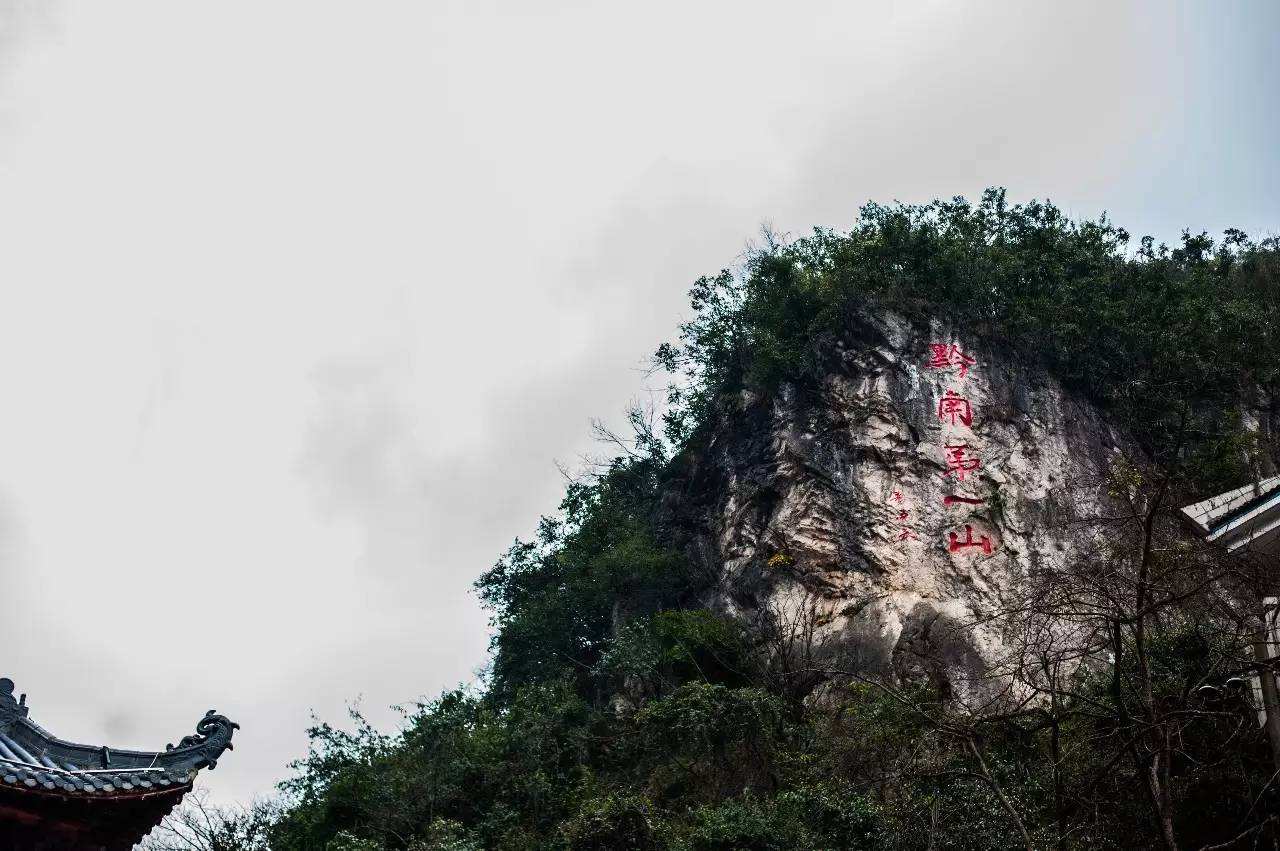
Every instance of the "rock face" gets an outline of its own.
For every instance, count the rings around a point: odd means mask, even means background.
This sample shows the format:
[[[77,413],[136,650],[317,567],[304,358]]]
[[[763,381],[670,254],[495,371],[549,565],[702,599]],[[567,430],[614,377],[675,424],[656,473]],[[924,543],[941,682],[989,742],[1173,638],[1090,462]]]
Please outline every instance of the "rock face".
[[[711,604],[738,616],[808,609],[816,641],[863,670],[910,679],[928,675],[943,687],[980,680],[1010,639],[991,616],[1013,603],[1037,569],[1084,558],[1093,543],[1073,520],[1112,514],[1105,479],[1117,456],[1137,453],[1092,405],[1070,394],[1048,374],[940,322],[923,328],[892,314],[853,318],[840,338],[822,343],[823,377],[806,388],[786,385],[768,401],[744,395],[691,464],[671,496],[693,560],[717,578]]]

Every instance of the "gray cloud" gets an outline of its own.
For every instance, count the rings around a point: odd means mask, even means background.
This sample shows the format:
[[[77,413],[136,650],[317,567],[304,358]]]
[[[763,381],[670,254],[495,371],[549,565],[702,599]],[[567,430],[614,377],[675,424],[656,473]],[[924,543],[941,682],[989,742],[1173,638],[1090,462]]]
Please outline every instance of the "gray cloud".
[[[6,310],[0,313],[0,495],[0,581],[25,603],[18,619],[0,621],[12,670],[57,734],[153,748],[186,732],[198,714],[214,704],[242,722],[243,745],[205,781],[225,798],[265,791],[303,751],[308,709],[341,721],[343,702],[360,694],[375,722],[394,722],[386,706],[465,681],[484,660],[484,617],[469,586],[501,551],[556,505],[563,483],[555,464],[592,454],[591,417],[620,425],[624,405],[647,392],[646,358],[685,315],[691,280],[735,263],[763,220],[797,236],[813,225],[846,226],[866,199],[919,201],[1005,183],[1017,199],[1048,194],[1076,215],[1111,209],[1124,225],[1170,238],[1184,222],[1213,227],[1280,220],[1273,110],[1275,6],[1241,4],[1230,12],[1138,4],[813,4],[781,15],[768,4],[655,4],[638,13],[564,3],[553,16],[523,4],[457,7],[389,3],[375,16],[309,3],[230,2],[200,13],[178,3],[49,6],[0,0],[0,51],[19,59],[47,32],[65,29],[31,73],[4,59],[0,73],[40,107],[0,167],[0,258]],[[178,603],[209,598],[185,645],[104,643],[91,627],[104,609],[165,623]]]
[[[430,541],[426,499],[433,489],[449,485],[434,475],[405,399],[409,392],[393,361],[366,360],[358,362],[330,363],[318,369],[315,380],[319,403],[310,430],[301,466],[316,488],[321,508],[331,516],[353,520],[363,529],[366,562],[377,572],[401,572],[422,565]]]
[[[24,587],[22,556],[24,531],[12,503],[4,492],[0,490],[0,590],[0,597],[4,598],[10,610],[20,610],[30,605]],[[11,646],[13,642],[22,640],[22,621],[12,617],[0,618],[0,646]],[[4,663],[0,659],[0,676],[12,676],[3,672]]]
[[[0,142],[8,143],[8,137],[18,125],[19,115],[12,103],[10,88],[12,78],[20,63],[33,45],[57,32],[62,6],[61,0],[0,0]]]
[[[0,68],[10,64],[19,56],[24,43],[34,36],[46,35],[54,31],[61,5],[60,0],[0,0]]]

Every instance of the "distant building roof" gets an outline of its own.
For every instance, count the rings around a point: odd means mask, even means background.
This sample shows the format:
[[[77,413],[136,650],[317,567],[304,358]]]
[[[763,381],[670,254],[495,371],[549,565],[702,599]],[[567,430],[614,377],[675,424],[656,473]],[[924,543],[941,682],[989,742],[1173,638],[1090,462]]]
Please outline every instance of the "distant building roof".
[[[15,699],[13,680],[0,679],[0,848],[70,848],[107,851],[131,848],[183,798],[201,768],[214,768],[223,753],[232,748],[232,736],[238,725],[211,709],[196,725],[196,733],[158,752],[115,749],[108,746],[76,744],[56,738],[30,719],[25,695]]]
[[[1276,476],[1225,493],[1184,508],[1182,512],[1198,532],[1208,540],[1218,543],[1231,553],[1264,553],[1280,555],[1280,476]]]

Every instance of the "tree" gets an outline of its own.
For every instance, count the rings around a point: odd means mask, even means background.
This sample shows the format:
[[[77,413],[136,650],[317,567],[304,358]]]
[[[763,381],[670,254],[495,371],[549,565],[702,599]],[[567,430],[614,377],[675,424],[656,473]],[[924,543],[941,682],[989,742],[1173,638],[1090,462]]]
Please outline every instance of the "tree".
[[[279,804],[260,800],[243,807],[221,807],[213,803],[207,790],[200,789],[190,792],[180,805],[163,820],[141,844],[142,851],[268,851],[268,830],[280,813]]]

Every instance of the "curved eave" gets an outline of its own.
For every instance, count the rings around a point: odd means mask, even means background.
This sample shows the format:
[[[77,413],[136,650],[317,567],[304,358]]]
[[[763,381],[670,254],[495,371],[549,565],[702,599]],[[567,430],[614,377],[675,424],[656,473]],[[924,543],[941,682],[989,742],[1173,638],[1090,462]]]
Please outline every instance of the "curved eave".
[[[199,744],[162,751],[140,751],[82,744],[61,739],[51,735],[40,726],[22,716],[11,716],[7,719],[0,715],[0,760],[58,771],[107,771],[120,772],[147,769],[176,769],[184,773],[202,767],[204,752]]]
[[[201,768],[214,768],[224,751],[234,748],[231,741],[238,725],[210,709],[196,725],[196,733],[182,739],[178,747],[169,746],[164,751],[142,751],[81,744],[56,737],[29,718],[26,702],[13,699],[13,681],[0,677],[0,789],[31,795],[91,799],[138,799],[156,796],[180,796],[191,786]]]
[[[0,789],[28,795],[62,799],[133,800],[161,797],[181,798],[191,788],[196,772],[177,779],[170,775],[151,772],[61,772],[0,762]]]

